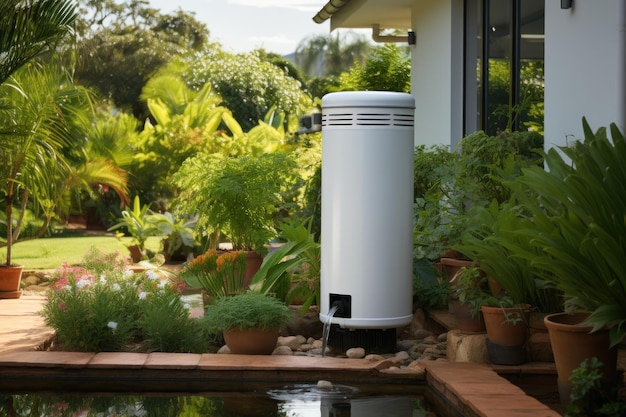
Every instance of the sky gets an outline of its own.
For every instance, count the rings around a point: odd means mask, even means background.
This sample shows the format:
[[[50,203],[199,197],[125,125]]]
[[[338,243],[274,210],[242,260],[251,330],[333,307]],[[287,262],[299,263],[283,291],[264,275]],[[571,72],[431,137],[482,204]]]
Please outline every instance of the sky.
[[[262,48],[269,52],[286,55],[294,51],[301,40],[315,34],[329,34],[329,20],[320,25],[312,21],[313,16],[326,4],[328,0],[149,0],[150,7],[158,9],[163,13],[169,13],[181,9],[187,12],[193,12],[197,20],[205,23],[210,33],[210,40],[220,42],[225,50],[233,52],[247,52],[258,48]]]

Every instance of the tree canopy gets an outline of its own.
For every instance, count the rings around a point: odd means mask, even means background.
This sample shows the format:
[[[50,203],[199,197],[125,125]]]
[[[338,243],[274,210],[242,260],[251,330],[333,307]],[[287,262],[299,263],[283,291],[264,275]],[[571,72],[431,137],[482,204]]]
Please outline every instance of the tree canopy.
[[[139,0],[129,0],[120,4],[112,0],[81,0],[81,15],[78,23],[77,58],[75,76],[76,81],[88,86],[96,88],[103,96],[111,100],[117,108],[131,112],[140,120],[145,119],[149,113],[139,97],[143,87],[151,76],[175,57],[188,52],[202,49],[208,41],[209,33],[205,25],[196,20],[194,16],[181,10],[171,14],[160,14],[158,10],[147,7],[147,2]]]

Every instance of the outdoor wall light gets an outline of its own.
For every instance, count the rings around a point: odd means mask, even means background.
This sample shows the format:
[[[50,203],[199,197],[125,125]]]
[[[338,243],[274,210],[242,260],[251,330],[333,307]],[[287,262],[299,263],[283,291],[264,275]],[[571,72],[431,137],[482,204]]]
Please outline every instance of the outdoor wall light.
[[[416,43],[416,35],[414,31],[409,31],[408,34],[408,44],[411,45],[415,45]]]
[[[561,0],[561,9],[570,9],[572,6],[573,0]]]

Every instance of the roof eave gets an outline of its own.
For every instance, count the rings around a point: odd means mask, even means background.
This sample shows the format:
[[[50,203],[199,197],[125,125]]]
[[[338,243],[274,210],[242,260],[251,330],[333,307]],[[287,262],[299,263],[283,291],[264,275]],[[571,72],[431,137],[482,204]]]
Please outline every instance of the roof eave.
[[[320,24],[331,18],[333,14],[340,10],[345,4],[349,2],[349,0],[330,0],[313,18],[313,22]]]

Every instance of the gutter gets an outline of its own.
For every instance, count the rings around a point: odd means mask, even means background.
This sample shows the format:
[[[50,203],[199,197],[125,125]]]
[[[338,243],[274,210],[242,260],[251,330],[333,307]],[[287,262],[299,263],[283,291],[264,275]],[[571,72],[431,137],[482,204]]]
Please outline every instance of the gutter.
[[[380,24],[372,24],[372,39],[378,43],[407,43],[410,45],[415,45],[415,33],[411,31],[406,36],[388,35],[381,35]],[[349,0],[330,0],[313,18],[313,22],[320,24],[331,18],[333,14],[340,10],[343,6],[349,2]]]
[[[349,0],[330,0],[313,18],[313,22],[320,24],[329,19],[335,13],[342,8],[345,4],[349,2]]]

